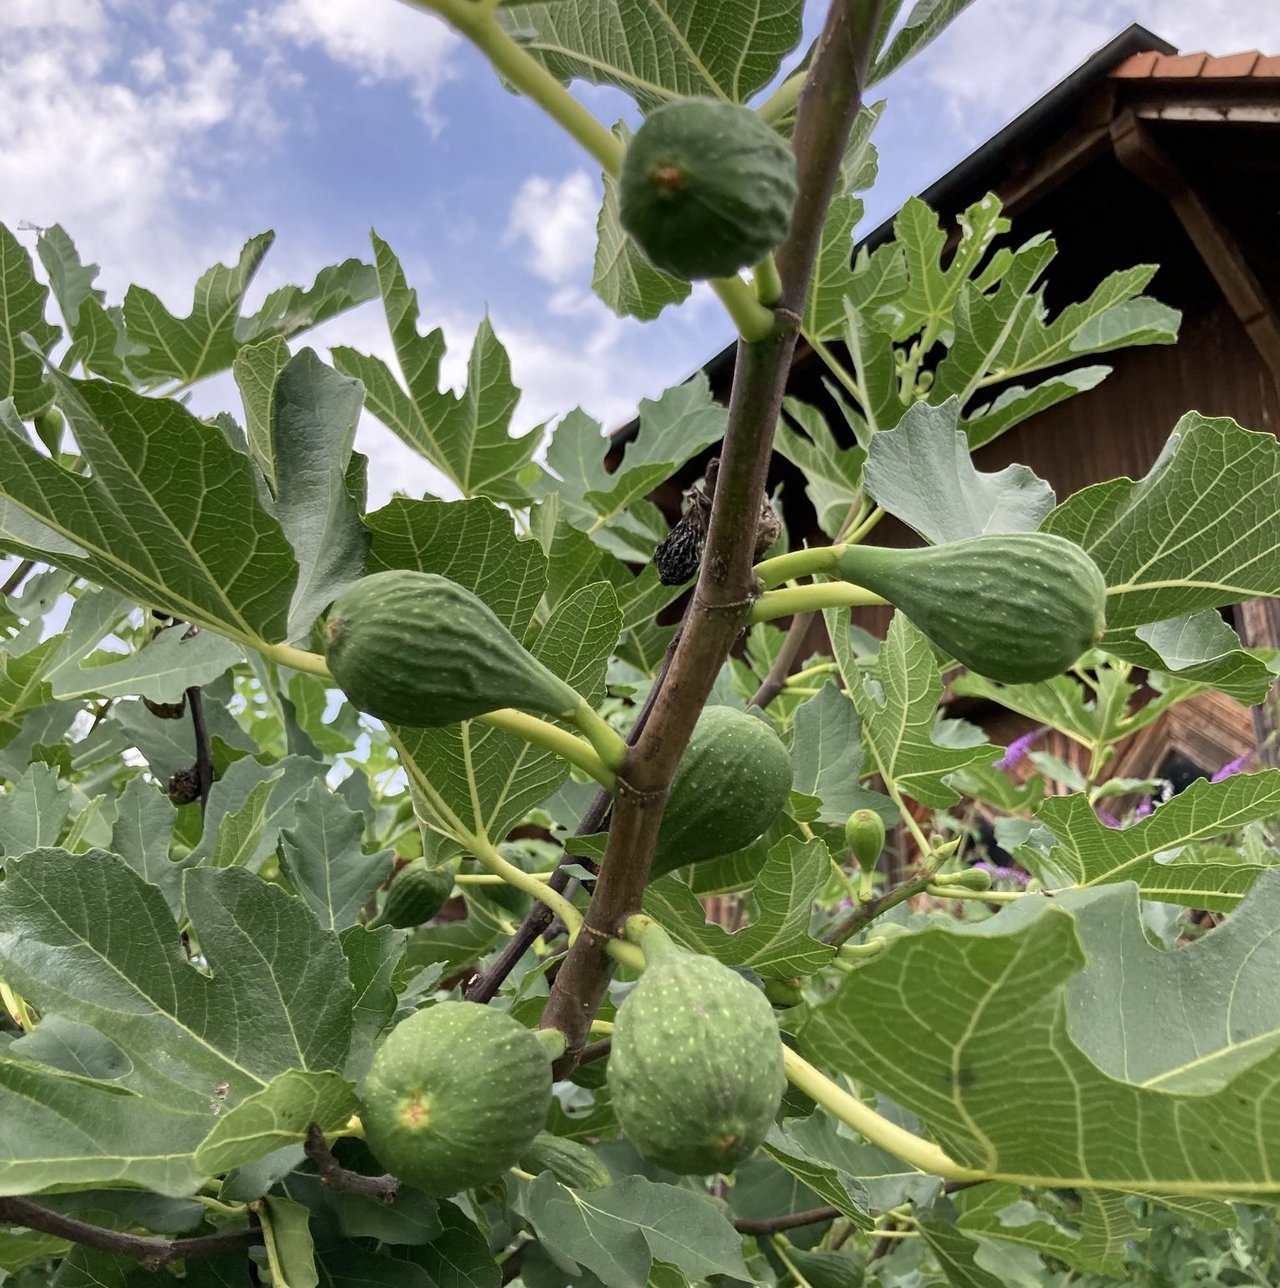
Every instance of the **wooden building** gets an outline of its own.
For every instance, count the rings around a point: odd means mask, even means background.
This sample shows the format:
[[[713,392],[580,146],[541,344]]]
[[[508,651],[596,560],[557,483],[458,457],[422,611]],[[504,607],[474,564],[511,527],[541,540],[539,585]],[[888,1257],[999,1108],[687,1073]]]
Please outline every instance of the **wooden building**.
[[[1183,312],[1178,344],[1122,350],[1104,356],[1113,373],[1098,387],[1048,409],[977,451],[974,462],[986,472],[1020,461],[1051,483],[1060,499],[1093,482],[1118,476],[1141,477],[1150,468],[1178,418],[1187,410],[1232,417],[1248,428],[1280,433],[1280,57],[1250,52],[1221,57],[1182,53],[1137,25],[1120,35],[920,195],[955,231],[954,216],[988,192],[998,194],[1013,225],[1008,242],[1017,246],[1038,232],[1052,233],[1060,251],[1047,273],[1049,311],[1086,296],[1108,272],[1143,262],[1161,265],[1146,293]],[[1177,706],[1145,736],[1133,740],[1115,774],[1209,773],[1257,745],[1275,721],[1264,709],[1252,712],[1227,697],[1207,694]],[[822,541],[798,469],[775,456],[770,485],[780,485],[793,542]],[[1263,601],[1234,610],[1234,622],[1247,644],[1280,647],[1280,601]],[[804,401],[827,407],[820,362],[801,345],[789,390]],[[993,711],[955,708],[988,727],[994,740],[1007,741],[1027,726]],[[656,498],[674,515],[682,488],[702,473],[702,458],[681,471]],[[705,367],[718,395],[726,397],[734,353],[729,347]],[[916,534],[888,520],[875,531],[877,544],[917,544]],[[859,622],[882,634],[887,610],[866,610]],[[863,239],[870,249],[893,237],[891,219]],[[1042,745],[1060,754],[1069,750],[1050,736]],[[1273,738],[1264,753],[1275,764]]]

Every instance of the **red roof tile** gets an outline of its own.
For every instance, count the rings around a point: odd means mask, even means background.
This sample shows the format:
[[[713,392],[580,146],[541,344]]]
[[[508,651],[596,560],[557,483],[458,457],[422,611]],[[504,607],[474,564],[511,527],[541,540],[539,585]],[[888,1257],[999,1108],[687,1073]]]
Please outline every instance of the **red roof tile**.
[[[1202,52],[1171,55],[1157,53],[1153,51],[1134,54],[1115,67],[1110,74],[1113,78],[1126,79],[1161,78],[1168,79],[1231,78],[1235,79],[1280,77],[1280,55],[1266,56],[1255,49],[1224,56],[1212,56]]]

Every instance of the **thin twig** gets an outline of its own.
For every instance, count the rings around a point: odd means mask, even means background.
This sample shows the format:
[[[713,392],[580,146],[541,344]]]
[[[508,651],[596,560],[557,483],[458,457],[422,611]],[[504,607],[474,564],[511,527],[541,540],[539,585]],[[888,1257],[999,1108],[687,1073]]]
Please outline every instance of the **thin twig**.
[[[606,1058],[610,1052],[612,1039],[607,1037],[586,1044],[582,1048],[576,1061],[579,1065],[591,1062],[602,1058]]]
[[[738,1219],[733,1222],[735,1228],[739,1233],[757,1235],[769,1235],[794,1228],[831,1221],[841,1215],[839,1209],[829,1205],[816,1208],[769,1218],[753,1219]]]
[[[321,1183],[335,1192],[348,1193],[369,1197],[388,1205],[396,1199],[400,1186],[400,1179],[390,1174],[372,1177],[343,1168],[329,1147],[319,1125],[311,1123],[304,1145],[304,1153],[317,1167]]]
[[[803,612],[793,617],[786,637],[767,674],[748,704],[763,709],[781,692],[808,635],[815,613]]]
[[[13,594],[19,587],[34,567],[35,561],[30,559],[24,559],[17,566],[10,576],[0,588],[0,596],[7,597]]]
[[[857,906],[843,922],[823,936],[824,943],[836,945],[842,944],[864,927],[893,907],[923,892],[934,879],[934,873],[931,867],[927,872],[922,872],[880,895]]]
[[[156,1270],[176,1261],[226,1252],[262,1242],[262,1234],[255,1224],[213,1234],[177,1239],[133,1235],[93,1225],[44,1207],[23,1198],[0,1198],[0,1222],[20,1226],[65,1239],[83,1246],[128,1257],[137,1261],[147,1270]]]

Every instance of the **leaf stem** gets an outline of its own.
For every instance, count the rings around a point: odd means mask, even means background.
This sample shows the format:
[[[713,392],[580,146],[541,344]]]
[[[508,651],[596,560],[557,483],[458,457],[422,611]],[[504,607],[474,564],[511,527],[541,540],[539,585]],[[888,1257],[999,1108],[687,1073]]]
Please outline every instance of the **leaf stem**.
[[[455,873],[453,879],[458,885],[486,885],[505,884],[505,879],[498,875],[488,872],[482,873]],[[553,874],[548,872],[526,874],[532,878],[544,882],[550,881]]]
[[[486,835],[471,833],[465,838],[459,837],[480,863],[492,873],[550,907],[568,929],[571,939],[576,936],[582,925],[582,916],[569,900],[549,887],[547,883],[528,873],[502,856]]]
[[[583,770],[612,792],[616,786],[616,776],[593,747],[582,739],[552,723],[527,713],[508,708],[503,708],[475,718],[479,722],[515,735],[527,742],[544,748]]]
[[[795,614],[834,607],[843,608],[862,606],[882,605],[887,602],[884,598],[858,587],[841,582],[824,582],[766,591],[753,606],[749,620],[753,624]]]
[[[794,1280],[795,1288],[812,1288],[812,1286],[792,1261],[785,1250],[787,1242],[784,1238],[777,1234],[767,1236],[774,1252],[782,1262],[786,1269]]]
[[[217,1216],[242,1220],[248,1216],[248,1208],[246,1204],[233,1204],[227,1203],[208,1195],[198,1193],[192,1197],[205,1207],[207,1211]]]
[[[501,26],[491,4],[479,5],[473,0],[410,0],[414,5],[435,12],[479,48],[502,78],[539,106],[571,136],[613,177],[619,173],[625,149],[620,140],[573,96],[564,85],[524,49]],[[754,340],[765,337],[774,327],[773,313],[758,301],[751,287],[739,277],[714,279],[709,283],[721,300],[743,339]]]
[[[789,1081],[838,1119],[867,1139],[925,1173],[953,1179],[976,1180],[986,1179],[984,1173],[962,1166],[936,1145],[904,1129],[876,1112],[833,1082],[789,1047],[783,1047],[784,1067]]]
[[[622,143],[551,74],[503,29],[490,5],[480,6],[472,0],[411,0],[415,5],[435,12],[474,44],[486,57],[492,66],[509,84],[536,103],[613,176],[619,171],[624,150]]]
[[[837,359],[825,342],[811,335],[807,332],[802,332],[803,336],[811,349],[821,360],[858,405],[861,409],[867,405],[861,387],[854,375],[847,370]]]
[[[846,537],[846,544],[852,545],[861,543],[864,539],[879,523],[885,516],[885,511],[880,506],[875,506],[870,512]]]

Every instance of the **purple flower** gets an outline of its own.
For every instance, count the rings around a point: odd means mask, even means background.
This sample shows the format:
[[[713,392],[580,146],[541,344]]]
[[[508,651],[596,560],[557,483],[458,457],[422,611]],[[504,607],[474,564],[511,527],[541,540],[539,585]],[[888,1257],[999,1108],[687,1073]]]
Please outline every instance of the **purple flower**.
[[[1229,762],[1208,779],[1212,783],[1217,783],[1242,771],[1253,758],[1254,752],[1250,750]]]
[[[1131,818],[1131,822],[1135,822],[1150,815],[1153,809],[1153,804],[1149,797],[1140,803],[1134,810]]]
[[[1014,868],[996,865],[982,860],[972,866],[986,870],[995,881],[1009,881],[1024,886],[1028,884],[1030,880],[1029,874]]]
[[[1004,756],[994,763],[994,768],[1007,772],[1022,762],[1034,744],[1047,730],[1047,726],[1040,726],[1014,740],[1006,749]]]
[[[1107,811],[1097,807],[1096,812],[1098,817],[1108,828],[1119,829],[1122,825],[1118,819]]]

